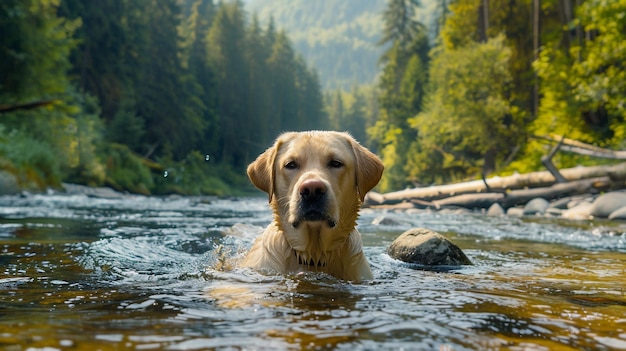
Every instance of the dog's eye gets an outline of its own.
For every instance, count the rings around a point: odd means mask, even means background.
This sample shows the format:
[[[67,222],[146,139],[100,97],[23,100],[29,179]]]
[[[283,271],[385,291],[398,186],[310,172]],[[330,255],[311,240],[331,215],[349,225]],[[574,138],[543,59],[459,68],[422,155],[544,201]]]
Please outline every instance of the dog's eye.
[[[341,161],[335,160],[331,160],[329,163],[329,167],[334,168],[339,168],[343,167],[343,163]]]
[[[289,169],[297,169],[298,167],[297,163],[294,161],[288,161],[284,166],[284,168]]]

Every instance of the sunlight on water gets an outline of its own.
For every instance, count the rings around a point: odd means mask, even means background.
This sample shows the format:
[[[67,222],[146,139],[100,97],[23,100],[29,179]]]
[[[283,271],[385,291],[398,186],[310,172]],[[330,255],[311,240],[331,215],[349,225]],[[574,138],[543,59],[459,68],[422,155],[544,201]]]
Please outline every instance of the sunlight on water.
[[[542,219],[530,220],[421,212],[389,212],[365,209],[358,222],[375,279],[361,284],[351,284],[323,274],[311,273],[269,277],[247,270],[232,267],[272,217],[265,199],[169,198],[130,196],[123,199],[97,199],[84,196],[33,196],[0,198],[0,346],[13,350],[40,349],[161,349],[184,350],[217,349],[317,349],[344,348],[375,350],[421,349],[434,350],[626,350],[626,247],[624,243],[625,225],[617,222],[561,222]],[[416,270],[385,255],[385,248],[402,232],[411,227],[426,227],[443,233],[463,248],[475,265],[444,272]],[[393,220],[393,225],[371,225],[380,216]]]

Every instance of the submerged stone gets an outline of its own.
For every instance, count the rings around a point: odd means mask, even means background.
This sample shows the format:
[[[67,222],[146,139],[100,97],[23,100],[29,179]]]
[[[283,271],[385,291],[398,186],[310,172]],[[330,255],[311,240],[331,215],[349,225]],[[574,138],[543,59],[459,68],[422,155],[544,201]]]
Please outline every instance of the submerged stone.
[[[523,217],[524,213],[524,209],[520,207],[511,207],[506,211],[506,215],[512,217]]]
[[[564,211],[561,215],[562,218],[576,220],[586,220],[590,219],[591,215],[592,208],[592,204],[588,202],[582,202],[577,205]]]
[[[500,204],[496,203],[493,203],[489,208],[486,214],[488,215],[486,216],[491,216],[496,217],[503,216],[505,215],[505,211]]]
[[[423,228],[413,228],[401,234],[387,249],[387,254],[393,258],[404,262],[429,266],[448,266],[471,265],[471,262],[460,248],[442,235],[433,231]]]
[[[626,220],[626,206],[624,206],[612,212],[608,217],[609,219],[614,220]]]
[[[20,189],[16,177],[10,173],[2,170],[0,170],[0,195],[13,195],[19,193]]]
[[[621,208],[622,207],[626,206],[626,192],[620,192],[616,191],[607,193],[600,196],[593,202],[593,206],[591,210],[591,214],[595,217],[607,218],[613,212]]]
[[[530,201],[524,206],[523,214],[526,215],[537,215],[544,214],[549,206],[550,204],[548,201],[542,198],[535,198]]]

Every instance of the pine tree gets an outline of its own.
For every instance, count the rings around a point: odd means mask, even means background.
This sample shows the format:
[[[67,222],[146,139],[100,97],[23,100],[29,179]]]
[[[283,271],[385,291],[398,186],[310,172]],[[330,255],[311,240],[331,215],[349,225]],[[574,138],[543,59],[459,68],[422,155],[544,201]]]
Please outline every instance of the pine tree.
[[[296,71],[295,62],[295,54],[287,36],[284,31],[279,31],[276,35],[274,42],[271,48],[271,54],[267,61],[270,73],[273,78],[270,88],[273,94],[273,101],[274,111],[277,121],[277,125],[286,130],[299,130],[298,120],[296,119],[297,113],[297,93],[294,88]]]
[[[245,55],[246,46],[245,14],[240,1],[229,3],[220,3],[216,15],[208,34],[207,41],[209,57],[209,64],[216,73],[216,83],[217,91],[216,112],[220,127],[219,142],[220,161],[229,163],[238,168],[243,168],[248,159],[248,147],[240,141],[248,141],[249,139],[251,125],[246,104],[250,100],[249,79],[250,74]]]
[[[0,120],[0,167],[7,167],[17,177],[20,184],[26,187],[45,188],[69,177],[80,176],[82,181],[102,182],[103,173],[102,166],[95,154],[95,148],[101,136],[97,116],[99,109],[91,97],[76,91],[66,74],[70,68],[70,53],[76,44],[73,34],[80,24],[80,20],[69,20],[57,15],[58,1],[23,0],[19,1],[8,0],[0,3],[0,32],[6,34],[0,44],[1,60],[0,103],[17,104],[39,101],[46,107],[24,110],[18,110],[4,114]]]
[[[272,108],[271,104],[272,98],[272,90],[267,88],[272,79],[267,62],[270,55],[270,47],[265,40],[264,34],[257,17],[254,13],[251,23],[247,29],[246,40],[247,44],[247,55],[246,59],[249,70],[249,84],[250,94],[246,112],[253,122],[254,137],[253,140],[259,145],[267,145],[271,143],[276,136],[273,123]]]
[[[380,59],[384,66],[379,85],[381,93],[379,98],[380,110],[379,117],[374,126],[368,129],[368,133],[372,139],[376,141],[376,147],[382,154],[386,170],[379,186],[383,191],[407,186],[406,167],[410,148],[417,135],[417,131],[409,127],[408,120],[421,111],[421,102],[425,86],[428,67],[428,55],[429,47],[425,27],[420,23],[414,20],[414,12],[417,2],[410,0],[391,0],[383,16],[384,28],[381,44],[390,46]]]

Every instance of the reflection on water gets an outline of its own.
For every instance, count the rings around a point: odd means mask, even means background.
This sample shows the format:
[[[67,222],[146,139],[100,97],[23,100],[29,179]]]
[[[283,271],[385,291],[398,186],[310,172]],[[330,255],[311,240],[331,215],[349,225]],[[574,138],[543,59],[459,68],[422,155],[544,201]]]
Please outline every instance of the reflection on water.
[[[40,195],[24,197],[0,197],[0,348],[11,350],[83,350],[160,349],[183,350],[218,349],[319,349],[418,350],[626,350],[626,227],[624,223],[558,222],[547,220],[525,220],[422,212],[386,213],[379,210],[364,210],[359,223],[375,280],[357,285],[319,274],[267,277],[248,271],[215,269],[240,256],[272,217],[264,199],[156,198],[132,196],[122,199],[96,199],[80,196]],[[476,265],[449,272],[420,271],[390,259],[384,252],[393,239],[409,227],[426,227],[445,234],[462,247]],[[371,222],[379,216],[389,217],[396,226],[375,226]]]

